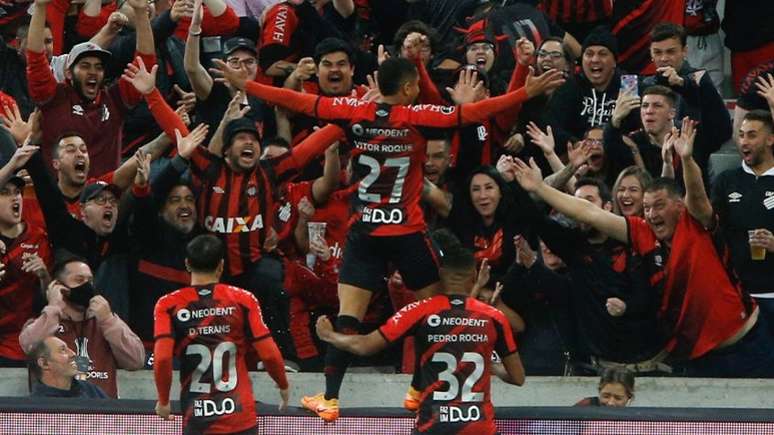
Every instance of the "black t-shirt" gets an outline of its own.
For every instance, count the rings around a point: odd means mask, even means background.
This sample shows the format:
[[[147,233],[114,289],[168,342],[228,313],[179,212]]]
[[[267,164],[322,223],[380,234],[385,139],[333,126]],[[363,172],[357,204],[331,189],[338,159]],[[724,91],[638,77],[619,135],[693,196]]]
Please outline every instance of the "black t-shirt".
[[[748,230],[765,228],[774,233],[774,170],[769,170],[765,175],[758,177],[740,167],[720,173],[714,184],[712,199],[713,207],[719,218],[719,228],[724,240],[730,251],[731,261],[744,289],[750,294],[774,292],[774,283],[771,278],[774,270],[774,255],[767,254],[765,260],[752,261],[749,246]]]
[[[735,0],[726,2],[722,28],[725,32],[725,46],[734,51],[744,51],[756,49],[774,40],[774,27],[771,23],[771,18],[774,14],[774,3],[770,0]]]
[[[214,82],[209,95],[205,100],[200,102],[196,107],[198,119],[202,122],[206,123],[209,127],[208,135],[204,143],[208,143],[211,139],[219,124],[232,98],[228,88],[222,83]],[[270,137],[274,135],[276,130],[275,123],[275,119],[271,110],[260,100],[249,95],[247,95],[247,102],[250,108],[245,117],[254,121],[259,132],[262,132],[262,137]]]
[[[769,110],[769,107],[765,99],[757,93],[758,91],[756,84],[758,77],[767,77],[768,73],[774,75],[774,60],[769,61],[759,65],[749,72],[740,85],[740,94],[737,100],[737,105],[742,108],[749,111],[758,109],[763,110]]]

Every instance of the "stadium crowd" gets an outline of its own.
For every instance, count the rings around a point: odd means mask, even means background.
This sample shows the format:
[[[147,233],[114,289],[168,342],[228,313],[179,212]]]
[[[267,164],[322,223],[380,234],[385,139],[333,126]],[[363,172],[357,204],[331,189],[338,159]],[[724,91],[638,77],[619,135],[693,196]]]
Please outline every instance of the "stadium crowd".
[[[447,227],[473,254],[485,276],[475,296],[502,311],[511,327],[526,375],[596,375],[606,369],[625,369],[638,375],[774,377],[774,3],[768,0],[727,1],[721,24],[715,0],[613,2],[604,0],[0,0],[0,361],[4,366],[21,366],[31,357],[38,390],[71,387],[47,371],[48,360],[75,358],[81,390],[117,398],[116,369],[152,368],[154,350],[154,307],[162,296],[192,283],[185,246],[199,234],[214,234],[226,245],[223,282],[252,291],[288,368],[326,372],[325,394],[308,400],[334,400],[353,355],[328,346],[315,334],[315,322],[323,314],[333,318],[333,329],[348,334],[371,331],[403,307],[434,294],[438,280],[438,254],[427,236],[429,231]],[[411,338],[403,341],[401,352],[381,352],[356,364],[395,365],[405,372],[414,372],[415,350]],[[731,51],[731,93],[738,95],[733,117],[723,98],[723,48],[718,29],[725,30],[725,46]],[[727,142],[737,150],[741,162],[721,172],[711,164],[713,155]],[[104,394],[81,385],[85,379],[103,388]],[[633,379],[622,401],[633,398]]]

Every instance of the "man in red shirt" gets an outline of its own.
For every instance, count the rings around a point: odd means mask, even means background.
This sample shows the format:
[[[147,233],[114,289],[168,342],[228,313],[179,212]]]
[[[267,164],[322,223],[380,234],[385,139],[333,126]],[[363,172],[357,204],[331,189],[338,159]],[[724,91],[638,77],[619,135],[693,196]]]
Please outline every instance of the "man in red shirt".
[[[652,285],[662,295],[658,313],[662,328],[668,336],[666,349],[677,363],[683,363],[689,374],[696,376],[739,377],[770,377],[774,375],[774,355],[771,351],[774,341],[754,301],[740,287],[733,273],[726,268],[724,247],[715,241],[717,219],[703,186],[700,168],[693,158],[694,122],[685,117],[680,134],[674,128],[670,140],[682,160],[686,194],[683,200],[673,179],[657,179],[645,190],[643,202],[645,217],[622,217],[560,192],[544,184],[539,170],[532,160],[529,166],[519,160],[516,166],[517,179],[524,189],[536,194],[558,211],[582,223],[588,224],[611,237],[628,244],[634,254],[642,257]]]
[[[24,365],[25,355],[20,346],[18,338],[24,324],[33,314],[33,307],[36,297],[48,283],[49,278],[48,269],[51,263],[51,251],[45,231],[41,228],[27,223],[23,218],[22,190],[25,184],[21,177],[0,175],[0,364]],[[27,152],[21,147],[14,155],[8,165],[0,170],[3,174],[20,165],[21,155]]]
[[[261,309],[255,296],[246,290],[218,283],[224,269],[225,245],[213,235],[201,235],[193,239],[187,246],[186,266],[191,271],[191,285],[164,296],[156,304],[154,318],[155,354],[154,375],[159,397],[156,407],[157,414],[164,419],[170,419],[170,397],[173,352],[181,361],[180,379],[184,434],[237,433],[241,435],[257,434],[255,403],[245,357],[249,350],[254,349],[280,390],[280,411],[287,406],[289,392],[282,356],[262,318]]]
[[[66,83],[57,83],[49,65],[44,49],[44,27],[47,5],[52,0],[36,0],[30,24],[27,48],[27,76],[32,100],[41,108],[45,120],[42,124],[44,160],[50,165],[55,142],[64,131],[77,131],[89,145],[91,160],[90,177],[99,176],[118,167],[120,160],[122,126],[128,109],[136,105],[141,99],[140,95],[126,80],[119,80],[108,88],[104,86],[105,64],[111,53],[89,42],[76,45],[67,57],[65,75],[67,79]],[[155,51],[150,23],[146,11],[148,4],[145,0],[127,0],[135,10],[136,52],[149,64],[155,64]]]
[[[539,77],[528,76],[525,87],[502,96],[459,106],[413,105],[419,93],[419,73],[411,60],[392,58],[384,61],[378,69],[380,98],[371,102],[355,98],[317,96],[267,86],[248,80],[244,71],[234,69],[222,61],[215,61],[231,85],[283,108],[339,124],[348,134],[353,148],[353,172],[358,188],[353,204],[352,223],[345,248],[339,283],[340,312],[336,322],[337,330],[356,334],[374,291],[382,287],[389,261],[396,266],[408,288],[415,291],[419,300],[434,293],[438,284],[436,253],[426,233],[426,226],[419,203],[423,186],[423,164],[426,152],[426,136],[419,130],[423,127],[448,128],[479,122],[513,107],[534,96],[563,84],[560,71],[550,71]],[[326,421],[334,421],[339,415],[338,394],[349,359],[346,353],[329,348],[326,360],[326,392],[303,398],[302,403]],[[480,87],[470,87],[469,92],[480,92]]]
[[[443,290],[441,294],[408,305],[395,314],[377,330],[367,335],[349,335],[336,332],[327,317],[319,317],[316,330],[321,339],[341,349],[360,355],[370,355],[407,336],[414,336],[421,375],[421,400],[414,433],[457,434],[496,434],[490,388],[490,373],[495,372],[504,382],[521,386],[525,379],[524,372],[511,328],[504,314],[495,308],[468,295],[476,279],[475,258],[449,231],[444,230],[433,233],[433,240],[440,246],[441,254],[439,273]],[[492,351],[496,351],[502,360],[502,365],[491,363]]]

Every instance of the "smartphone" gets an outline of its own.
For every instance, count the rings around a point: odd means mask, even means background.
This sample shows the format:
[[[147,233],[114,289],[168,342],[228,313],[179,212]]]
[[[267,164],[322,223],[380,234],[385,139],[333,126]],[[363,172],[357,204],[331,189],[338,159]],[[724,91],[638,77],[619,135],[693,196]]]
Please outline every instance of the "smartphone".
[[[620,93],[627,94],[633,96],[638,96],[638,75],[628,75],[624,74],[626,75],[621,75]]]

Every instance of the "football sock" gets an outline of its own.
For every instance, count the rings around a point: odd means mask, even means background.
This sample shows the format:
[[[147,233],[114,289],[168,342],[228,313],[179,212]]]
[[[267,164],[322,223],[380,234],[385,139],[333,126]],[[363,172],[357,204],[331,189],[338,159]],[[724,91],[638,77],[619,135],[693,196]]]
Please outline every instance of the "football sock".
[[[324,398],[328,400],[333,398],[338,399],[340,389],[344,375],[352,359],[352,355],[329,344],[326,352],[324,373],[326,381],[326,386]],[[353,335],[359,333],[360,321],[352,316],[343,315],[336,318],[335,330],[340,333]]]

